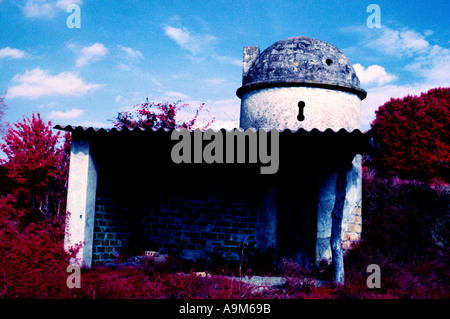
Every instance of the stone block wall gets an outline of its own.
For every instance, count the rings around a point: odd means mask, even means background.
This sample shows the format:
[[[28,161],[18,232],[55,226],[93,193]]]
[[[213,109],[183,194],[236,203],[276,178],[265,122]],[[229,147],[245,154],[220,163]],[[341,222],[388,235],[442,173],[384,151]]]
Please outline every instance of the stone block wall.
[[[239,259],[240,253],[239,247],[245,241],[247,249],[252,249],[255,245],[256,207],[244,199],[238,199],[220,198],[214,195],[206,196],[202,195],[187,197],[177,196],[161,193],[155,195],[150,198],[141,198],[141,204],[135,198],[98,191],[97,195],[94,230],[93,263],[109,262],[123,258],[127,247],[132,247],[138,255],[146,250],[153,250],[162,253],[180,253],[182,257],[192,260],[220,255],[227,259]]]
[[[342,244],[344,249],[350,249],[353,243],[357,242],[361,239],[362,225],[362,220],[361,207],[359,204],[354,210],[350,216],[349,220],[343,224],[342,233]]]

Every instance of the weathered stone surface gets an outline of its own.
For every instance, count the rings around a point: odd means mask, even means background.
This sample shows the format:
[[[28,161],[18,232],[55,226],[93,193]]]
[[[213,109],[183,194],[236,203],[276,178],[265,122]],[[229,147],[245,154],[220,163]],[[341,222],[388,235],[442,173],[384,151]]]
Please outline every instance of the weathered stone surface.
[[[259,48],[256,46],[248,46],[244,48],[243,61],[243,77],[245,76],[253,64],[254,62],[258,57],[260,53]]]
[[[322,84],[340,87],[350,89],[364,99],[367,93],[359,87],[360,83],[355,71],[347,57],[338,49],[332,45],[325,42],[307,37],[302,36],[298,37],[293,37],[277,42],[262,52],[247,71],[249,62],[251,62],[255,52],[254,47],[245,47],[252,48],[251,54],[244,54],[244,63],[243,86],[238,90],[237,95],[241,97],[244,93],[253,89],[252,87],[262,84],[284,84]]]

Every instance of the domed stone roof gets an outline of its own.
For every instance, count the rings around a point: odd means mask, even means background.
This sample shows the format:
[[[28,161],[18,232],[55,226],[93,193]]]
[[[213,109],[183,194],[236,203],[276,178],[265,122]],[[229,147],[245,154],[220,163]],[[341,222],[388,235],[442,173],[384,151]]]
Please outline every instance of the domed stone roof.
[[[296,86],[323,87],[351,92],[356,94],[362,99],[366,98],[367,92],[360,88],[360,82],[350,61],[340,50],[326,42],[302,36],[300,37],[292,37],[275,43],[259,54],[250,66],[248,70],[243,76],[243,85],[238,89],[236,94],[240,97],[247,92],[268,87]]]

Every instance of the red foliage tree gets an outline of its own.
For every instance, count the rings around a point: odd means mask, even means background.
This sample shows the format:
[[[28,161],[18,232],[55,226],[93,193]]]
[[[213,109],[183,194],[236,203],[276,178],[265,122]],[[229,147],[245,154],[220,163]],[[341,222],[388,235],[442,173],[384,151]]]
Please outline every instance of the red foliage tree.
[[[146,102],[147,103],[138,104],[132,107],[130,111],[124,112],[120,112],[117,117],[113,121],[114,127],[121,129],[126,128],[130,129],[139,128],[153,128],[157,129],[161,128],[166,129],[192,129],[198,121],[199,112],[202,111],[205,105],[204,103],[199,107],[196,110],[195,116],[190,120],[181,122],[176,119],[177,112],[184,108],[190,106],[187,104],[170,103],[168,102],[164,103]],[[207,129],[212,124],[214,120],[211,120],[202,127],[202,129]]]
[[[70,145],[70,134],[65,134],[65,143],[60,147],[60,132],[53,134],[51,123],[44,123],[39,114],[33,114],[32,119],[26,118],[9,128],[4,138],[5,143],[1,144],[1,148],[8,158],[5,160],[0,160],[0,164],[4,164],[6,169],[6,175],[10,180],[20,186],[21,193],[30,204],[32,211],[36,212],[40,211],[47,218],[54,214],[58,215],[64,206],[69,159]]]
[[[400,99],[392,99],[380,107],[376,112],[376,118],[371,124],[378,150],[367,159],[366,164],[384,175],[397,175],[401,177],[428,181],[434,179],[450,181],[450,88],[436,88],[417,96],[409,95]]]
[[[0,147],[8,158],[0,161],[8,183],[15,186],[5,187],[8,194],[0,197],[0,298],[47,298],[61,296],[61,292],[69,293],[65,281],[67,277],[66,269],[69,259],[75,256],[76,249],[67,254],[64,250],[63,241],[65,230],[65,217],[64,211],[66,194],[70,147],[70,135],[66,134],[63,145],[59,133],[53,135],[51,123],[45,123],[38,114],[33,114],[32,119],[24,118],[23,122],[18,122],[9,128]]]

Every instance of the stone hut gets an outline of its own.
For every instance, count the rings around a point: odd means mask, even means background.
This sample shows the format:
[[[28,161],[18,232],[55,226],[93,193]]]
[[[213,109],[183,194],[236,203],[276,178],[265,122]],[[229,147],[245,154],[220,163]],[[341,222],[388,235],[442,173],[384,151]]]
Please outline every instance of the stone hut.
[[[343,53],[328,43],[305,37],[295,37],[278,42],[260,53],[258,47],[244,47],[243,82],[236,94],[241,98],[240,133],[262,129],[270,135],[279,134],[279,168],[275,174],[261,174],[259,163],[174,163],[170,153],[176,142],[171,137],[172,131],[147,129],[123,130],[65,126],[55,127],[72,133],[67,210],[70,214],[65,241],[66,249],[77,243],[84,242],[78,256],[81,262],[88,266],[97,263],[119,260],[151,250],[172,254],[194,261],[239,260],[244,245],[247,258],[264,258],[273,264],[282,257],[290,258],[307,268],[331,256],[330,242],[333,222],[343,227],[338,230],[344,246],[359,239],[361,232],[361,155],[369,150],[369,137],[360,131],[360,101],[367,95],[359,86],[359,81],[351,64]],[[204,136],[207,132],[196,130],[188,133],[194,138]],[[341,221],[335,210],[341,200]],[[224,135],[230,132],[221,130]]]
[[[348,58],[337,48],[325,42],[307,37],[293,37],[275,43],[260,54],[258,46],[249,46],[244,48],[243,75],[242,85],[236,92],[241,99],[240,128],[291,130],[297,133],[299,129],[337,132],[343,130],[350,132],[361,130],[361,100],[366,97],[366,92],[360,88],[360,82]],[[335,200],[336,168],[343,159],[338,158],[339,151],[334,154],[330,152],[328,161],[333,162],[322,166],[313,175],[309,176],[312,180],[302,177],[293,184],[303,184],[304,188],[313,193],[304,200],[316,199],[309,204],[317,209],[317,232],[311,236],[315,239],[316,262],[323,258],[330,258],[331,216]],[[361,173],[361,156],[356,154],[347,173],[347,185],[343,215],[343,240],[348,243],[359,239],[361,232],[361,202],[362,196]],[[304,156],[315,156],[317,146],[311,149],[296,145],[303,148]]]

